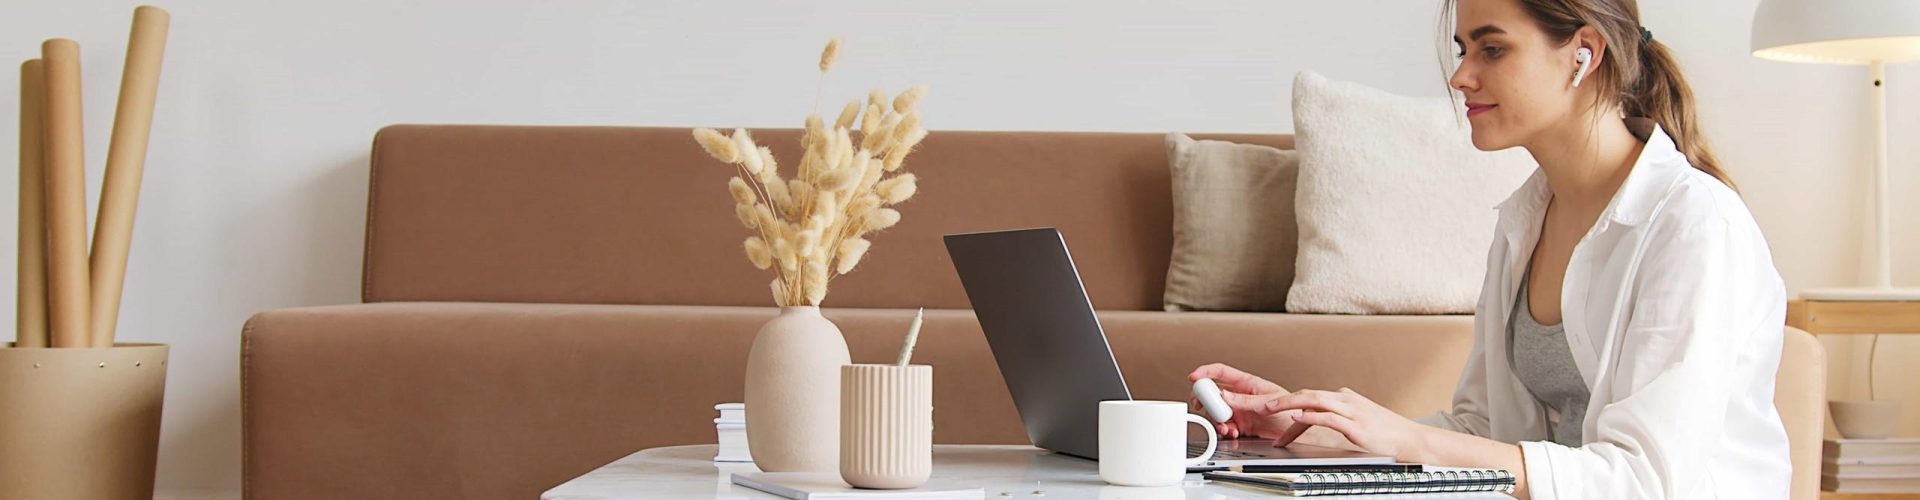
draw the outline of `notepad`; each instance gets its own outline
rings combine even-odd
[[[1488,492],[1511,493],[1515,487],[1515,478],[1506,470],[1456,468],[1427,466],[1423,472],[1280,473],[1208,472],[1202,475],[1206,479],[1246,486],[1290,496],[1309,496],[1387,493],[1473,492]]]
[[[887,490],[857,489],[844,482],[837,473],[803,472],[784,472],[780,473],[735,473],[731,475],[731,483],[794,500],[858,499],[863,500],[891,499],[960,500],[983,499],[985,491],[981,488],[960,488],[944,489],[931,485],[911,489]]]

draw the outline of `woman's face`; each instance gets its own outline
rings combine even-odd
[[[1522,9],[1519,0],[1457,0],[1455,39],[1459,65],[1448,82],[1451,87],[1464,94],[1473,143],[1479,150],[1494,151],[1532,143],[1540,134],[1577,119],[1577,94],[1570,84],[1578,64],[1574,58],[1578,43],[1555,44]],[[1592,72],[1601,65],[1597,54],[1581,88],[1589,89],[1596,79]]]

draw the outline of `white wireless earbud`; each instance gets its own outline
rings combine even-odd
[[[1593,54],[1589,48],[1581,47],[1576,50],[1575,59],[1580,65],[1573,77],[1572,86],[1577,88],[1586,75],[1590,68]]]

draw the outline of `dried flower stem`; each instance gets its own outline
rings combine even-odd
[[[829,128],[817,111],[826,75],[838,53],[837,39],[822,54],[813,112],[808,115],[800,142],[803,151],[791,179],[783,179],[770,149],[755,144],[745,129],[735,129],[730,136],[708,128],[695,129],[694,138],[713,158],[732,165],[739,180],[729,180],[729,190],[742,223],[759,234],[741,243],[750,261],[758,268],[774,270],[768,287],[778,306],[822,305],[833,279],[858,267],[873,244],[868,234],[884,230],[900,221],[900,212],[889,206],[908,200],[917,190],[914,176],[899,172],[906,157],[927,133],[919,125],[918,103],[927,87],[915,86],[891,98],[878,89],[842,108]]]
[[[742,176],[746,178],[747,184],[754,189],[758,202],[768,206],[770,210],[774,208],[771,198],[765,193],[764,188],[759,181],[749,176]],[[763,238],[766,237],[766,228],[760,226]],[[744,174],[744,168],[740,168],[741,173]]]
[[[767,193],[761,182],[754,176],[749,174],[743,165],[736,165],[736,170],[745,181],[754,189],[759,201],[768,205],[770,209],[774,207],[772,199]]]
[[[814,100],[813,109],[816,114],[818,113],[818,108],[821,92],[824,85],[824,77],[837,59],[839,50],[840,41],[837,37],[828,42],[827,46],[823,50],[818,66],[819,70],[819,77],[816,83],[816,95]]]

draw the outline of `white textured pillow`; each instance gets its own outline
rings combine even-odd
[[[1520,147],[1488,154],[1472,147],[1469,126],[1448,98],[1419,98],[1395,95],[1359,84],[1336,81],[1305,71],[1295,78],[1292,103],[1300,163],[1296,207],[1300,237],[1295,278],[1285,308],[1294,313],[1394,314],[1471,313],[1484,275],[1487,255],[1497,214],[1494,208],[1530,175],[1536,164]]]

